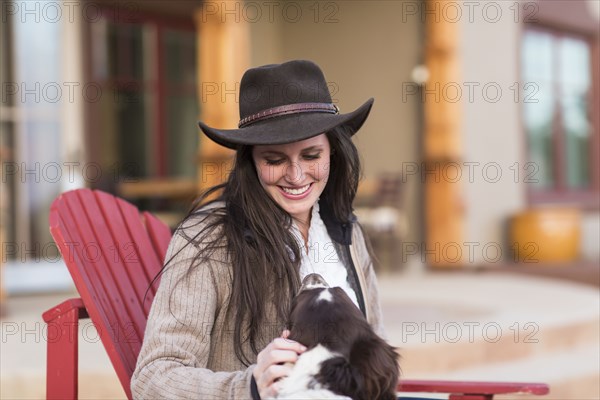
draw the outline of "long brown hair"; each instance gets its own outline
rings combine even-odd
[[[189,240],[189,244],[195,244],[199,249],[188,271],[208,259],[219,249],[225,250],[232,269],[232,287],[227,309],[227,318],[235,318],[234,346],[236,357],[247,367],[251,362],[241,345],[249,340],[250,347],[255,356],[260,350],[257,345],[260,328],[274,321],[267,321],[266,306],[271,301],[276,310],[278,321],[286,321],[290,310],[291,300],[296,294],[300,286],[299,276],[300,248],[290,230],[292,217],[272,200],[260,184],[253,159],[251,146],[242,146],[237,150],[233,168],[225,183],[211,188],[197,199],[180,225],[189,227],[189,219],[205,216],[198,219],[203,226],[199,233]],[[331,149],[330,169],[328,181],[320,199],[327,202],[335,217],[341,224],[350,222],[352,206],[361,172],[358,152],[351,140],[351,131],[344,127],[338,127],[326,133]],[[219,237],[216,241],[206,240],[210,237]],[[168,266],[171,258],[162,269]]]

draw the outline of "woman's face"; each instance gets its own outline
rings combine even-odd
[[[253,147],[252,153],[259,180],[264,189],[275,202],[293,217],[301,221],[308,221],[309,212],[325,188],[329,174],[330,158],[330,145],[326,135],[322,134],[302,141],[280,145],[258,145]]]

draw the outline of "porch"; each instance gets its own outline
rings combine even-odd
[[[420,267],[409,263],[403,272],[380,274],[380,293],[388,339],[402,354],[403,377],[407,379],[431,379],[513,381],[538,381],[550,384],[552,393],[543,399],[596,399],[600,397],[600,307],[597,281],[582,283],[535,274],[510,273],[506,267],[502,270],[423,271]],[[46,330],[40,314],[66,298],[77,296],[73,290],[49,295],[22,295],[9,298],[6,314],[1,320],[2,347],[0,397],[14,399],[36,399],[45,397]],[[92,323],[82,323],[80,331],[80,398],[85,399],[109,399],[124,398],[124,394]],[[551,271],[550,267],[540,267],[540,271]],[[571,266],[571,272],[579,267]]]

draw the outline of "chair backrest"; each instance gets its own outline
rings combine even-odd
[[[388,206],[396,208],[401,208],[403,204],[404,185],[405,179],[401,173],[384,173],[377,177],[377,186],[371,206],[376,207]]]
[[[151,282],[161,269],[171,235],[170,229],[148,212],[140,213],[136,207],[125,201],[102,191],[83,189],[65,192],[53,202],[50,212],[50,231],[61,253],[89,315],[97,330],[124,389],[131,399],[129,385],[141,346],[149,310],[157,288],[158,280],[150,287]]]

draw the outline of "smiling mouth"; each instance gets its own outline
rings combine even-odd
[[[313,184],[311,183],[299,188],[289,188],[281,186],[279,186],[284,192],[291,195],[295,195],[295,196],[304,194],[311,186]]]

